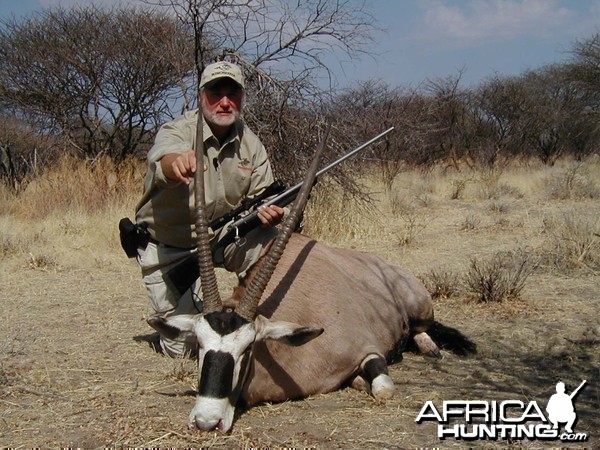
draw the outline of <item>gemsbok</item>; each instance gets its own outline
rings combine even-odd
[[[432,301],[425,287],[412,275],[372,254],[330,247],[293,231],[307,199],[326,140],[318,149],[303,186],[275,241],[268,251],[240,282],[230,299],[222,301],[219,294],[208,238],[207,218],[204,210],[203,171],[197,171],[195,180],[198,253],[203,300],[203,314],[148,318],[148,323],[163,335],[173,338],[184,334],[196,336],[198,344],[198,365],[199,381],[196,401],[188,420],[188,427],[226,432],[232,427],[236,405],[242,398],[249,405],[304,397],[313,394],[330,392],[348,384],[368,390],[377,399],[388,399],[394,392],[394,383],[388,374],[387,362],[411,338],[422,353],[439,357],[439,349],[427,333],[434,320]]]

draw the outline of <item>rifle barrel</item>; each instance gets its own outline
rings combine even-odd
[[[348,153],[341,157],[319,170],[316,174],[316,178],[354,155],[392,131],[395,127],[391,127]],[[286,206],[279,203],[285,199],[287,200],[292,199],[285,204],[290,203],[295,198],[295,194],[299,191],[303,183],[301,182],[262,204],[266,206],[276,204],[280,206]],[[242,227],[256,220],[257,220],[257,211],[254,211],[249,214],[233,222],[228,228],[231,230]]]
[[[386,130],[358,147],[350,152],[324,167],[317,172],[317,176],[321,175],[342,162],[351,157],[357,153],[370,145],[374,142],[378,140],[390,132],[395,128],[391,127]]]
[[[327,165],[321,169],[316,173],[316,178],[324,173],[325,173],[349,158],[353,156],[362,150],[392,131],[395,127],[390,127],[390,128],[381,133],[353,150]],[[299,190],[303,183],[301,182],[268,201],[264,203],[266,205],[277,204],[277,201],[289,196],[292,191]]]
[[[569,396],[571,399],[575,397],[575,396],[584,385],[586,384],[587,380],[583,380],[583,381]]]

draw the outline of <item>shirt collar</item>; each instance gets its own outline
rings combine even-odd
[[[231,129],[230,133],[221,147],[221,148],[225,148],[233,142],[240,142],[243,130],[243,122],[238,119]],[[212,131],[204,118],[203,119],[203,136],[205,145],[211,139],[218,143],[218,139],[214,135]],[[239,147],[236,144],[235,148]],[[219,145],[216,146],[219,147]]]

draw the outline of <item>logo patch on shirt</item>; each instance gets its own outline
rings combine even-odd
[[[248,171],[252,171],[251,162],[246,158],[245,158],[239,162],[238,168],[244,170]]]

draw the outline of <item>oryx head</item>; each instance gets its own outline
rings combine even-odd
[[[250,365],[254,343],[262,340],[273,339],[292,345],[302,345],[323,333],[323,328],[306,327],[293,323],[272,321],[262,316],[257,316],[256,311],[260,299],[305,206],[314,181],[329,129],[328,128],[315,156],[303,185],[291,211],[287,217],[277,238],[264,258],[259,262],[260,266],[236,308],[224,305],[219,294],[208,236],[208,222],[205,213],[203,170],[197,170],[195,178],[196,210],[196,231],[198,238],[198,253],[200,268],[200,277],[203,296],[203,313],[198,315],[184,315],[165,317],[151,317],[147,322],[166,337],[174,338],[183,334],[196,336],[199,348],[198,355],[199,382],[196,403],[189,416],[188,427],[209,430],[216,428],[226,433],[232,426],[236,404],[244,386]],[[202,161],[203,152],[196,151],[197,161]]]

